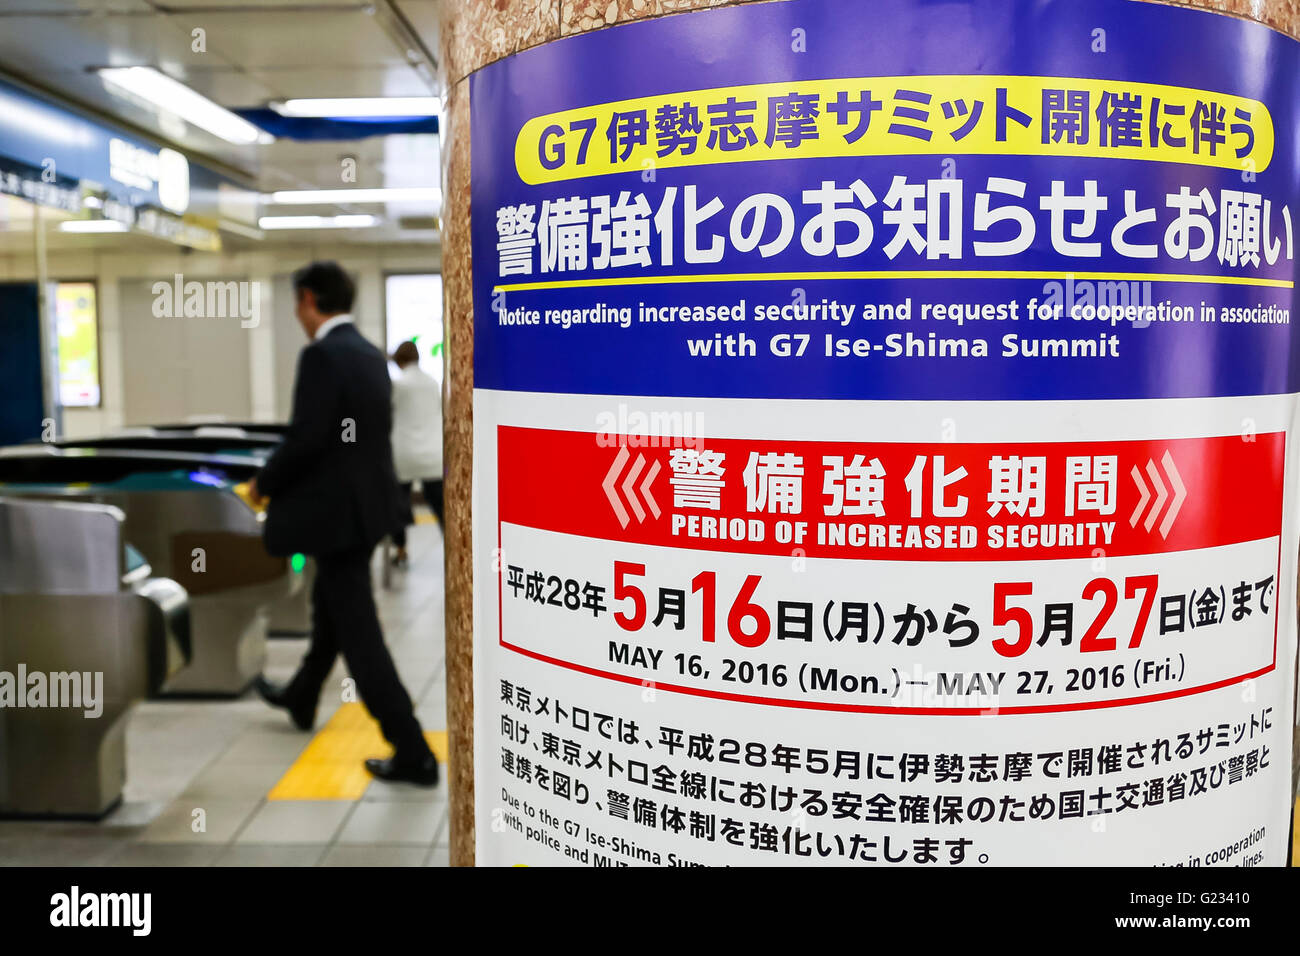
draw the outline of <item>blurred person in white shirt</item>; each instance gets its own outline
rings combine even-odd
[[[441,388],[437,380],[419,368],[419,354],[415,341],[405,341],[398,346],[391,358],[400,370],[393,383],[393,409],[392,442],[395,470],[405,498],[407,527],[415,521],[410,507],[414,481],[420,480],[424,499],[436,516],[440,525],[444,523],[443,494],[443,441]],[[396,551],[393,562],[399,566],[407,565],[406,531],[404,526],[392,536]]]

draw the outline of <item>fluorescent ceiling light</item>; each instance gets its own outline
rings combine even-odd
[[[271,193],[265,197],[270,203],[297,205],[349,203],[416,202],[426,201],[435,203],[441,200],[441,190],[436,187],[394,187],[385,188],[322,189],[316,190],[282,190]]]
[[[63,232],[80,233],[118,233],[127,231],[124,223],[110,219],[90,219],[86,220],[69,220],[59,223],[59,230]]]
[[[302,98],[270,103],[272,109],[284,116],[293,117],[336,118],[389,117],[426,117],[438,115],[441,111],[441,100],[436,97],[388,97],[360,98]]]
[[[259,219],[258,225],[262,230],[285,229],[346,228],[364,228],[377,225],[379,221],[377,217],[370,215],[306,216],[264,216]]]
[[[103,68],[97,72],[107,85],[129,93],[189,122],[228,142],[240,145],[272,142],[273,138],[253,124],[153,67]]]

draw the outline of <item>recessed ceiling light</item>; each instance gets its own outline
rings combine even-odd
[[[212,101],[198,92],[151,67],[100,68],[99,75],[109,87],[127,92],[220,138],[237,145],[272,142],[273,138],[255,125]]]
[[[258,226],[264,230],[287,229],[343,228],[367,228],[378,224],[380,220],[374,215],[307,216],[264,216],[259,219]]]
[[[59,230],[63,232],[76,233],[118,233],[127,231],[124,223],[110,219],[90,219],[86,220],[69,220],[59,223]]]
[[[330,204],[352,202],[360,203],[397,202],[439,202],[443,195],[438,187],[392,187],[385,188],[328,189],[312,190],[281,190],[265,195],[263,199],[276,204]]]
[[[354,98],[302,98],[270,103],[271,108],[282,115],[292,117],[339,118],[398,117],[428,117],[438,115],[441,111],[441,100],[436,97],[378,97],[372,98],[358,97]]]

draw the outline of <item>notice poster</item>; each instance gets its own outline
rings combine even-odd
[[[477,862],[485,864],[1002,866],[1020,864],[1283,865],[1288,849],[1296,688],[1295,221],[1295,42],[1252,22],[1146,3],[799,0],[664,17],[549,43],[484,68],[471,78],[474,320],[475,801]]]

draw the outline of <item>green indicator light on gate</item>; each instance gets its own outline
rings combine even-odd
[[[293,572],[297,574],[301,574],[305,567],[305,555],[301,553],[294,553],[291,558],[291,567]]]

